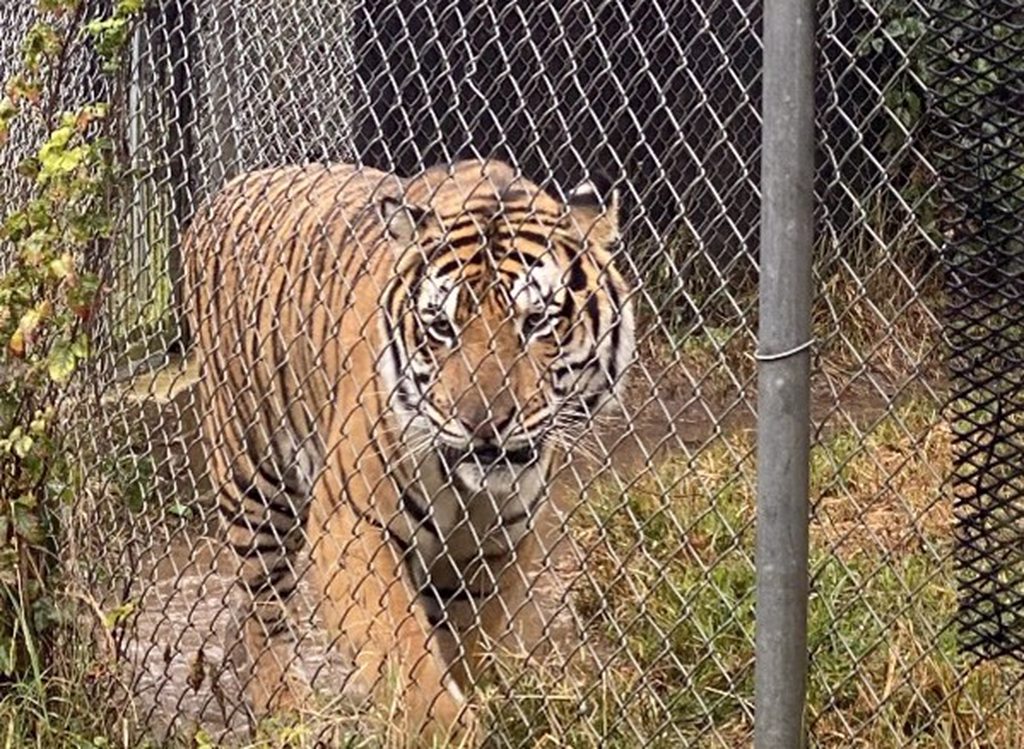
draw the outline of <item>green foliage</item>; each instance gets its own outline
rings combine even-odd
[[[105,19],[94,20],[86,24],[84,31],[93,38],[96,51],[103,60],[105,69],[109,72],[116,72],[120,67],[121,52],[125,46],[132,27],[132,20],[143,8],[143,0],[118,0],[111,16]]]
[[[885,118],[885,132],[880,145],[884,155],[893,156],[905,147],[908,135],[917,135],[925,113],[926,83],[929,79],[927,48],[923,43],[926,38],[928,27],[921,8],[908,0],[897,0],[880,9],[879,19],[859,35],[856,53],[858,60],[881,74],[878,81],[883,88],[885,112],[878,115]]]
[[[958,250],[971,255],[986,249],[999,252],[998,264],[1012,262],[1017,273],[1024,254],[1024,123],[1019,106],[1024,90],[1024,12],[1018,3],[971,0],[940,0],[931,48],[933,61],[936,108],[942,118],[937,147],[942,159],[942,174],[959,210]],[[1006,266],[994,270],[993,279],[1011,270]],[[966,263],[966,256],[954,260]]]
[[[34,154],[19,163],[16,175],[7,175],[3,182],[16,187],[4,196],[9,210],[0,224],[0,244],[6,263],[0,282],[0,596],[0,679],[18,679],[31,672],[38,679],[59,610],[49,585],[55,559],[60,505],[74,499],[78,481],[63,429],[73,418],[67,389],[90,352],[90,323],[102,290],[100,279],[87,262],[111,238],[117,213],[118,172],[108,102],[93,102],[69,112],[53,112],[63,84],[65,50],[85,36],[93,38],[109,73],[118,67],[117,53],[127,37],[133,15],[141,9],[138,0],[119,2],[109,20],[84,22],[80,0],[42,0],[37,4],[39,20],[23,38],[21,69],[6,82],[0,102],[0,145],[17,118],[24,118],[44,133]]]
[[[877,247],[874,237],[899,238],[897,245],[891,249],[905,268],[912,269],[931,254],[930,248],[917,246],[917,231],[906,233],[903,229],[907,221],[905,205],[913,211],[917,229],[937,238],[934,179],[929,156],[933,146],[929,125],[929,93],[933,74],[930,48],[931,26],[925,10],[913,0],[896,0],[884,4],[866,0],[868,26],[856,34],[855,63],[864,77],[881,91],[881,102],[859,129],[872,159],[883,166],[886,184],[894,190],[866,191],[862,202],[870,207],[860,230],[867,234],[867,248]],[[866,275],[879,264],[879,257],[855,245],[846,252],[859,256],[866,255],[861,273]],[[858,166],[869,171],[872,167]]]
[[[1024,17],[1018,3],[975,0],[938,0],[926,7],[912,0],[896,0],[885,4],[867,3],[877,10],[877,21],[859,35],[855,55],[884,93],[884,133],[879,147],[890,177],[904,199],[917,210],[926,229],[933,232],[936,213],[933,203],[938,196],[917,164],[917,154],[924,154],[931,168],[936,169],[948,196],[974,204],[967,209],[984,205],[986,230],[1012,241],[1021,234],[1018,217],[1024,214],[1024,123],[1015,108],[1024,78]]]

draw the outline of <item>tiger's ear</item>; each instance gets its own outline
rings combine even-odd
[[[599,245],[608,245],[617,240],[619,235],[619,193],[610,178],[602,174],[598,174],[572,189],[567,196],[567,202],[575,222],[584,238]]]
[[[431,211],[419,206],[407,204],[400,200],[386,195],[379,200],[378,208],[386,230],[391,237],[405,243],[409,243],[414,240],[417,230],[424,226]]]

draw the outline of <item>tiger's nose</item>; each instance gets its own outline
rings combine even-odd
[[[481,398],[465,399],[457,405],[456,412],[459,420],[467,431],[471,433],[474,437],[488,441],[496,441],[512,420],[514,405],[511,398],[498,398],[491,402]]]

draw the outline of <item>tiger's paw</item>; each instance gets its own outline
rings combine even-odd
[[[480,746],[479,725],[473,708],[454,679],[447,677],[444,681],[444,689],[431,695],[414,692],[408,696],[406,705],[407,715],[406,725],[410,741],[409,746],[422,747],[452,747],[456,749],[470,749]]]

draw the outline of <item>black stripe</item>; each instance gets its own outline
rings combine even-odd
[[[398,548],[403,556],[411,547],[411,542],[405,540],[376,517],[369,508],[365,509],[358,507],[351,495],[345,490],[345,500],[348,506],[359,519],[380,531],[384,534],[386,539],[394,543]],[[342,478],[344,486],[348,486],[347,476],[342,468]],[[379,450],[378,444],[374,441],[374,447]]]
[[[515,525],[524,521],[532,514],[536,506],[531,504],[528,508],[512,516],[507,517],[501,515],[502,527]]]
[[[534,254],[520,250],[510,250],[505,255],[506,258],[514,260],[529,268],[542,264],[542,258]]]
[[[354,502],[350,501],[350,506],[360,519],[383,533],[386,540],[392,542],[398,549],[403,557],[412,547],[412,542],[402,538],[397,532],[388,527],[383,523],[372,516],[368,510],[361,510],[355,506]]]
[[[536,201],[532,196],[526,201],[530,204],[521,207],[507,204],[503,204],[502,208],[501,215],[507,222],[514,223],[513,219],[522,219],[538,225],[544,226],[543,222],[540,222],[535,219],[544,218],[550,219],[553,223],[564,220],[565,214],[548,212],[533,205]]]
[[[252,559],[273,553],[277,553],[282,555],[286,555],[292,551],[288,546],[275,541],[271,543],[259,543],[255,537],[247,543],[243,544],[230,544],[236,555],[244,559]]]
[[[565,370],[569,373],[579,373],[592,368],[597,367],[601,364],[596,354],[591,352],[584,358],[580,360],[573,360],[563,359],[563,364],[559,367],[559,371]]]
[[[465,260],[457,257],[444,263],[437,268],[436,275],[442,277],[453,273],[462,268],[479,263],[478,257],[480,253],[476,253],[472,258]]]
[[[576,307],[575,300],[572,294],[569,293],[565,294],[561,308],[558,314],[565,321],[572,321],[575,316],[575,311]]]
[[[348,504],[358,516],[384,533],[387,539],[395,544],[404,558],[408,559],[407,553],[412,546],[412,539],[408,540],[404,539],[376,518],[371,516],[369,509],[362,510],[356,506],[353,500],[349,498]],[[389,465],[385,459],[379,441],[375,438],[371,438],[372,448],[383,469]],[[376,395],[378,409],[380,410],[379,391]],[[397,478],[393,474],[392,479],[397,484]],[[433,528],[432,523],[426,528]]]
[[[400,474],[403,472],[402,463],[393,464],[387,460],[383,452],[379,441],[375,436],[369,440],[375,456],[380,463],[383,470],[390,470],[392,480],[401,492]],[[379,400],[380,396],[380,392],[375,392],[375,399],[377,399],[378,413],[384,413]],[[387,434],[383,437],[387,440]],[[401,399],[401,393],[399,395]]]
[[[583,401],[585,406],[592,414],[598,403],[604,396],[604,392],[599,392],[584,397]]]
[[[445,612],[440,612],[436,614],[426,610],[426,617],[428,622],[432,628],[440,628],[448,631],[452,631],[452,627],[450,621],[445,616]]]
[[[498,268],[496,273],[505,281],[507,286],[513,285],[517,279],[521,277],[522,273],[521,269],[511,270]],[[505,291],[505,286],[501,286],[500,282],[494,285],[494,288]]]
[[[475,591],[469,590],[463,585],[456,587],[443,587],[433,584],[429,584],[420,594],[434,598],[444,604],[474,600],[494,595],[496,588],[492,588],[486,591]]]
[[[276,535],[283,538],[301,527],[301,523],[293,518],[284,529],[277,526],[272,518],[258,521],[252,519],[238,507],[229,507],[222,503],[218,503],[218,511],[230,525],[247,530],[254,534],[263,534]]]
[[[396,323],[394,315],[395,296],[401,288],[401,284],[396,282],[387,292],[383,308],[386,343],[396,375],[401,381],[403,368],[402,355],[402,348],[404,344],[404,332]]]
[[[426,530],[437,538],[441,537],[440,532],[429,513],[428,509],[421,506],[413,496],[410,490],[406,489],[401,492],[398,505],[400,510],[407,512],[412,516],[418,525]]]
[[[592,293],[588,298],[585,307],[587,314],[590,319],[592,326],[592,330],[595,340],[599,337],[597,334],[600,328],[600,322],[601,322],[599,301],[596,294]]]
[[[278,589],[277,585],[283,581],[291,572],[291,568],[289,564],[280,564],[271,569],[269,574],[261,575],[258,581],[240,580],[241,585],[252,595],[257,595],[272,589],[279,595],[284,598],[289,596],[295,590],[295,582],[283,589]]]
[[[456,251],[471,245],[481,245],[485,243],[485,238],[478,232],[474,233],[468,233],[447,241],[444,247],[450,252]],[[439,257],[431,258],[435,263]]]
[[[502,240],[509,241],[513,240],[530,243],[541,246],[548,250],[554,249],[558,247],[558,241],[553,234],[542,234],[524,229],[517,229],[511,234],[507,234],[503,232],[497,237]]]
[[[614,284],[609,281],[606,285],[606,290],[612,307],[617,313],[621,313],[622,305],[620,296]]]
[[[477,228],[482,224],[487,224],[490,218],[486,211],[469,209],[454,215],[444,215],[439,217],[439,222],[444,228],[442,237],[445,241],[437,247],[443,248],[448,246],[447,238],[453,236],[470,227],[478,231],[477,238],[481,237]],[[447,221],[454,218],[458,220],[446,227]],[[434,257],[428,259],[433,262]]]
[[[218,502],[218,511],[222,514],[225,519],[229,520],[240,512],[241,506],[234,495],[229,492],[227,486],[223,485],[219,489],[219,493],[221,501]]]
[[[290,480],[285,473],[272,473],[267,467],[265,461],[256,458],[250,454],[248,455],[255,465],[257,472],[261,478],[268,483],[278,489],[282,489],[292,496],[302,496],[306,494],[305,488]]]
[[[611,338],[611,343],[612,349],[605,368],[606,372],[606,381],[610,386],[614,386],[618,377],[617,353],[619,344],[620,332],[618,323],[612,327]]]
[[[531,515],[535,513],[536,509],[543,500],[545,496],[544,492],[540,491],[527,506],[525,509],[511,516],[507,516],[502,513],[500,517],[503,526],[514,525],[521,522],[526,519]]]
[[[280,635],[286,631],[290,630],[289,623],[287,617],[280,615],[274,618],[273,622],[268,623],[264,617],[260,615],[260,622],[267,628],[268,637],[275,637]]]
[[[300,513],[291,502],[283,502],[269,499],[266,494],[259,489],[251,478],[247,479],[239,473],[232,471],[232,481],[245,497],[262,507],[267,508],[292,519],[299,519]]]
[[[381,524],[381,528],[386,534],[386,538],[397,547],[403,556],[412,548],[411,542],[407,541],[393,531],[385,528]]]
[[[570,291],[577,292],[581,291],[587,287],[587,278],[582,266],[581,260],[577,257],[570,265],[567,287]]]
[[[614,384],[618,376],[617,360],[617,356],[621,341],[622,310],[621,301],[618,292],[610,282],[607,286],[607,290],[612,308],[615,312],[610,333],[610,341],[612,353],[608,366],[607,373],[609,382]]]

